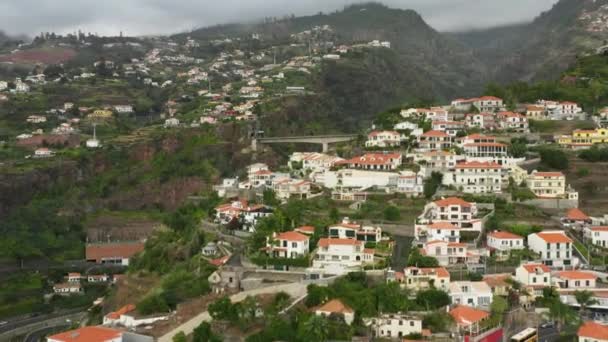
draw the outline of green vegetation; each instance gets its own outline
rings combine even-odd
[[[435,267],[439,266],[437,259],[433,257],[427,256],[421,254],[419,248],[412,248],[408,257],[408,266],[427,267]]]
[[[552,169],[563,170],[567,170],[569,166],[568,158],[565,152],[559,149],[553,148],[543,148],[539,150],[542,165],[548,168]]]
[[[577,155],[582,159],[591,162],[608,162],[608,147],[603,146],[603,148],[597,145],[593,145],[590,149],[582,151]],[[588,174],[588,169],[587,172]]]
[[[424,183],[424,194],[425,198],[430,199],[435,194],[437,190],[440,186],[442,182],[443,176],[441,173],[437,172],[433,172],[430,178],[426,179]]]

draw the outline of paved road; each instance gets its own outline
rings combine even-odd
[[[1,327],[0,328],[0,334],[10,331],[23,326],[35,323],[44,322],[42,321],[53,319],[59,317],[66,316],[77,313],[83,311],[83,307],[78,309],[75,309],[58,313],[55,313],[46,315],[42,315],[34,317],[23,319],[16,321],[9,321],[9,323]]]
[[[230,298],[232,302],[239,302],[243,300],[248,296],[253,296],[261,294],[276,293],[283,291],[289,294],[293,298],[298,298],[305,295],[307,292],[307,283],[291,283],[272,286],[248,291],[244,291],[231,296]],[[195,328],[199,326],[203,322],[208,322],[212,319],[208,312],[209,311],[204,311],[158,339],[158,342],[172,342],[173,335],[174,336],[182,330],[187,335],[192,333]]]
[[[396,242],[392,257],[391,264],[391,269],[398,271],[402,271],[407,265],[407,259],[412,246],[413,237],[406,236],[402,236],[394,235],[395,242]]]
[[[538,341],[541,342],[555,342],[558,340],[559,336],[559,332],[555,326],[554,327],[544,328],[546,329],[540,328],[538,330]]]
[[[24,342],[38,342],[42,340],[46,335],[51,334],[57,331],[63,331],[70,327],[70,325],[61,325],[63,326],[58,326],[41,329],[37,331],[31,332],[28,334],[24,340]]]

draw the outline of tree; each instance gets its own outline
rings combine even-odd
[[[591,305],[598,304],[598,300],[594,298],[594,294],[592,292],[585,290],[581,290],[583,291],[576,290],[574,293],[575,298],[577,302],[580,306],[580,309],[581,315],[585,315],[587,307]]]
[[[442,307],[446,306],[450,304],[450,299],[449,295],[445,292],[441,290],[435,289],[427,289],[429,290],[419,291],[416,297],[416,303],[423,307],[427,310],[438,309]]]
[[[541,163],[546,166],[553,169],[564,170],[568,169],[569,165],[569,161],[565,152],[561,150],[553,148],[544,148],[539,151],[541,159]]]
[[[316,306],[321,304],[329,298],[329,291],[327,287],[322,287],[314,284],[310,284],[307,288],[307,296],[305,300],[306,307],[311,307]]]
[[[327,341],[329,334],[329,325],[327,320],[323,316],[317,315],[311,315],[302,325],[300,330],[299,336],[302,341]]]
[[[193,335],[192,342],[222,342],[221,338],[212,333],[211,326],[208,322],[202,322],[198,327],[193,330]]]
[[[436,258],[428,256],[423,256],[420,252],[418,248],[413,248],[411,251],[407,262],[408,266],[427,267],[438,267],[439,265],[438,261]]]
[[[400,218],[400,212],[398,208],[393,205],[390,205],[385,208],[383,213],[384,217],[385,220],[390,221],[398,221]]]
[[[175,335],[172,340],[174,342],[187,342],[187,338],[184,332],[182,331],[181,331]]]
[[[210,314],[213,319],[222,320],[226,320],[232,322],[236,322],[239,317],[237,307],[230,301],[229,297],[225,296],[208,305],[208,310]]]
[[[265,189],[263,192],[263,202],[265,205],[272,206],[277,206],[279,203],[278,199],[276,198],[276,194],[274,190],[270,189]]]
[[[441,173],[437,172],[432,172],[431,177],[425,180],[424,185],[424,194],[427,199],[429,199],[434,195],[441,184],[442,182],[443,176]]]
[[[378,312],[383,312],[394,313],[407,311],[411,304],[408,299],[408,291],[401,289],[399,284],[395,282],[392,282],[387,284],[382,284],[376,287],[375,288],[375,293],[377,300],[377,308]]]
[[[340,218],[339,212],[337,208],[336,207],[332,207],[330,208],[329,217],[332,222],[339,222]]]

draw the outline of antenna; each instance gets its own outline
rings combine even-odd
[[[96,123],[94,123],[93,126],[93,139],[97,140],[96,139]]]

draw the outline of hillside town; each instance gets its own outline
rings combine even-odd
[[[7,233],[2,242],[0,300],[0,340],[64,342],[147,341],[516,341],[608,341],[608,204],[606,200],[608,107],[566,100],[564,94],[533,92],[517,98],[511,88],[489,88],[475,95],[463,90],[461,98],[413,99],[404,95],[399,104],[358,122],[356,130],[325,129],[328,123],[308,114],[318,109],[314,97],[331,89],[326,70],[354,70],[355,63],[396,53],[400,42],[364,35],[349,41],[335,25],[325,24],[297,30],[278,40],[262,30],[208,38],[191,33],[164,37],[101,37],[81,32],[63,35],[44,33],[0,56],[0,64],[16,66],[33,51],[60,51],[55,63],[35,63],[24,75],[0,74],[0,171],[14,191],[6,191],[7,205],[0,208],[0,231]],[[585,12],[580,17],[591,31],[604,32],[604,16]],[[77,51],[96,51],[77,59]]]

